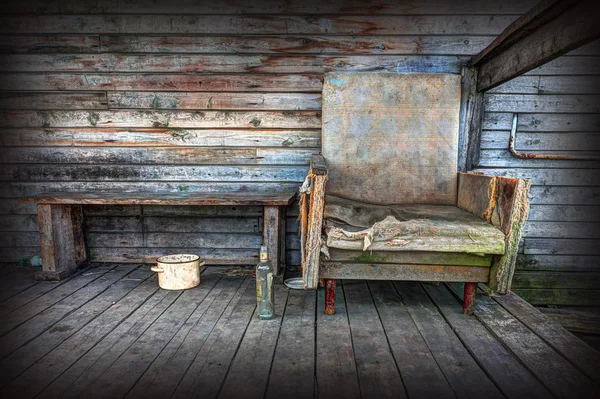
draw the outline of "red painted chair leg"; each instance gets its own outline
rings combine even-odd
[[[472,282],[468,282],[464,284],[463,310],[463,313],[469,315],[473,313],[474,305],[475,307],[475,302],[477,283]]]
[[[336,279],[327,279],[325,282],[325,315],[333,315],[335,312],[336,287]]]

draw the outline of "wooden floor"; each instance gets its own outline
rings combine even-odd
[[[281,285],[276,287],[276,319],[262,322],[255,317],[255,292],[253,275],[241,268],[206,268],[199,287],[184,292],[159,290],[155,276],[145,267],[122,265],[103,265],[83,271],[61,283],[35,282],[30,271],[4,268],[0,280],[0,397],[78,397],[135,398],[142,397],[263,398],[313,397],[482,398],[574,398],[599,396],[600,354],[517,297],[510,295],[498,298],[480,295],[475,316],[462,316],[460,303],[453,292],[460,287],[399,282],[346,281],[338,286],[336,315],[324,316],[323,292],[290,291]]]

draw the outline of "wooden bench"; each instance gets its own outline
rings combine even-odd
[[[285,210],[297,193],[289,191],[277,193],[264,193],[240,192],[217,194],[185,193],[143,193],[139,192],[109,193],[51,193],[22,198],[21,203],[38,203],[38,221],[41,243],[42,271],[35,274],[38,280],[59,280],[69,275],[88,259],[84,233],[82,205],[145,205],[192,206],[218,205],[227,206],[264,206],[263,241],[268,249],[270,258],[277,275],[281,278],[285,269]]]

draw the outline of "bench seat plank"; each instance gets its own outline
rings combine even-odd
[[[277,193],[238,192],[226,193],[162,193],[140,192],[104,193],[66,192],[41,194],[29,197],[21,198],[19,202],[30,203],[64,205],[82,204],[89,205],[226,205],[285,206],[290,204],[295,196],[295,192],[289,191]]]

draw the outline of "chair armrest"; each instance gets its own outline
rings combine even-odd
[[[496,176],[489,176],[473,173],[459,173],[458,195],[457,206],[479,217],[498,228],[505,234],[505,251],[504,255],[495,256],[491,267],[489,285],[492,290],[503,294],[509,291],[514,273],[519,243],[523,227],[528,217],[529,209],[528,197],[531,184],[529,180]]]
[[[300,225],[302,267],[302,276],[305,289],[316,289],[318,286],[319,276],[319,266],[324,205],[325,199],[325,186],[327,179],[327,170],[324,159],[321,155],[312,155],[310,163],[311,169],[300,191],[300,213],[299,215]]]
[[[327,169],[325,161],[323,156],[318,154],[315,154],[311,156],[310,163],[310,167],[313,175],[326,175],[327,173]]]

